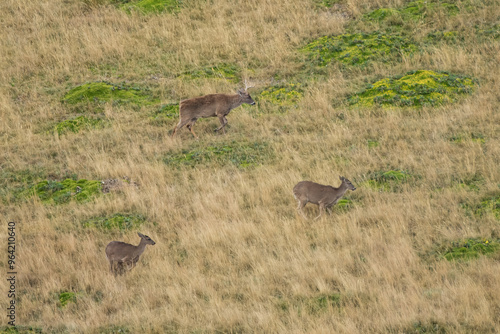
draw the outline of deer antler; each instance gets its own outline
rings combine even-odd
[[[248,86],[247,81],[247,80],[246,78],[244,82],[245,86],[245,91],[246,91],[250,88],[255,87],[252,85],[253,86]]]

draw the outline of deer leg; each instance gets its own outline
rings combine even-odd
[[[332,206],[327,206],[326,209],[327,212],[330,216],[332,213]]]
[[[222,129],[224,134],[225,134],[225,130],[224,128],[227,123],[228,123],[226,118],[225,115],[222,115],[218,116],[218,117],[221,124],[222,125],[215,130],[217,132],[221,130]]]
[[[319,206],[319,215],[313,219],[316,220],[321,217],[321,216],[325,210],[325,206],[324,203],[320,203]]]
[[[173,132],[173,133],[171,137],[173,138],[177,131],[178,130],[180,129],[185,125],[191,121],[190,119],[186,120],[181,119],[174,129]]]
[[[193,129],[194,124],[196,121],[197,120],[192,120],[186,125],[187,127],[196,139],[199,139],[197,135],[195,133]]]
[[[298,200],[298,204],[297,211],[299,211],[300,215],[301,214],[306,220],[307,218],[302,210],[302,209],[307,203],[307,201],[304,201],[304,202],[300,200]]]

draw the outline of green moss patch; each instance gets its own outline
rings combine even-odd
[[[361,184],[370,188],[375,189],[381,191],[389,191],[398,189],[401,185],[409,181],[413,176],[407,172],[400,170],[390,170],[388,171],[381,171],[370,173],[367,181],[361,183]]]
[[[266,142],[252,142],[248,143],[233,141],[229,143],[219,143],[207,146],[195,146],[189,149],[182,150],[181,152],[168,154],[163,158],[164,163],[173,166],[193,166],[203,164],[218,164],[223,166],[229,163],[239,167],[248,167],[257,165],[273,156]]]
[[[147,105],[159,103],[159,100],[151,97],[147,90],[137,87],[122,85],[118,85],[107,82],[93,82],[78,86],[72,89],[63,97],[62,101],[69,104],[75,104],[83,102],[89,102],[102,103],[111,102],[120,104],[123,103],[130,103],[143,105]]]
[[[33,196],[39,197],[42,202],[47,204],[51,203],[58,204],[66,203],[72,200],[79,202],[87,201],[101,193],[101,181],[80,179],[80,180],[67,179],[61,182],[48,180],[42,181],[21,192],[19,196],[23,198],[29,198]]]
[[[97,129],[105,127],[106,123],[105,121],[101,119],[89,118],[85,116],[80,116],[75,118],[63,121],[56,124],[53,129],[55,133],[56,131],[60,135],[70,132],[77,133],[82,130]]]
[[[138,1],[131,1],[126,3],[121,6],[121,8],[130,13],[132,11],[137,11],[144,14],[155,13],[161,13],[165,12],[172,13],[180,11],[181,6],[179,0],[142,0]]]
[[[76,293],[72,292],[62,292],[58,294],[59,306],[61,308],[65,307],[66,306],[71,302],[76,303],[77,295]]]
[[[312,315],[318,315],[326,312],[332,308],[338,308],[342,306],[342,296],[338,293],[331,294],[321,294],[317,296],[310,297],[300,296],[296,296],[291,298],[287,300],[281,300],[277,303],[277,307],[282,311],[287,312],[296,312],[300,314],[305,313]]]
[[[147,220],[143,215],[137,214],[124,214],[118,213],[113,215],[104,217],[95,217],[87,220],[82,223],[82,226],[86,228],[95,228],[103,230],[120,230],[120,231],[137,229],[141,227]]]
[[[421,70],[409,72],[403,76],[391,78],[386,78],[369,85],[362,91],[349,97],[348,101],[351,106],[362,107],[372,107],[376,105],[384,107],[401,107],[406,106],[411,107],[432,106],[444,104],[458,101],[462,97],[472,93],[475,86],[474,80],[468,77],[451,74],[444,72],[439,73],[434,71]]]
[[[183,72],[180,76],[181,77],[192,79],[205,79],[209,78],[222,79],[227,80],[231,82],[238,82],[240,79],[240,68],[233,64],[222,63],[216,65],[199,68]]]
[[[482,255],[494,253],[500,250],[500,239],[491,239],[474,238],[449,242],[440,247],[436,251],[437,254],[449,261],[459,260],[464,261],[478,258]]]
[[[334,61],[339,61],[347,65],[362,65],[374,60],[378,61],[387,62],[400,59],[402,54],[408,54],[417,50],[416,45],[407,37],[397,34],[392,35],[376,32],[372,33],[364,33],[346,34],[335,36],[328,36],[322,37],[310,43],[301,49],[306,55],[308,61],[312,62],[318,66],[325,66]]]

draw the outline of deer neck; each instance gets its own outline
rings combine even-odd
[[[143,239],[142,238],[138,246],[136,246],[136,250],[134,252],[134,257],[140,256],[144,251],[145,249],[147,244],[145,240]]]
[[[343,196],[348,189],[347,185],[343,182],[342,183],[339,187],[340,188],[337,188],[339,192],[340,196]]]
[[[231,103],[231,109],[238,107],[243,104],[241,96],[238,94],[236,94],[232,96]]]

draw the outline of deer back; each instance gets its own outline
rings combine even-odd
[[[183,100],[180,103],[180,114],[181,118],[186,119],[213,117],[220,113],[227,114],[232,109],[240,105],[240,96],[237,94],[233,95],[223,94],[210,94],[204,96]]]

